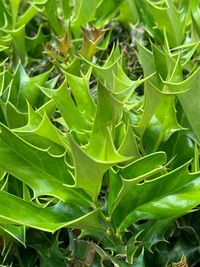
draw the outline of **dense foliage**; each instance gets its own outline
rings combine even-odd
[[[117,266],[121,267],[198,266],[200,259],[199,221],[200,187],[199,157],[200,125],[199,121],[200,109],[200,70],[199,66],[200,8],[200,0],[56,0],[0,0],[0,202],[0,233],[1,265],[6,266],[34,267],[61,266]]]

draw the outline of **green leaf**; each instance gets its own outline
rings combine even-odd
[[[1,121],[3,122],[9,126],[11,128],[15,128],[20,127],[26,124],[27,120],[27,114],[22,112],[18,111],[14,105],[13,107],[13,104],[9,102],[3,102],[0,98],[0,103],[4,119],[4,120]],[[5,119],[5,123],[4,121]]]
[[[76,199],[77,203],[81,203],[87,206],[88,197],[84,193],[72,188],[75,182],[71,173],[72,169],[66,164],[64,156],[58,156],[58,157],[50,155],[47,150],[42,150],[35,147],[27,143],[7,129],[5,126],[1,125],[0,142],[0,168],[12,174],[29,186],[33,189],[35,197],[43,195],[47,195],[56,197],[64,201],[73,201]]]
[[[39,87],[50,97],[54,100],[64,119],[69,129],[73,131],[82,132],[89,130],[90,126],[88,122],[86,121],[84,113],[79,110],[75,104],[70,94],[66,81],[61,84],[61,86],[56,90],[51,90],[44,88]]]
[[[94,102],[90,94],[89,89],[89,83],[91,72],[91,70],[90,69],[86,75],[82,75],[82,77],[78,77],[68,73],[66,73],[67,81],[71,89],[76,100],[77,107],[79,108],[80,112],[84,113],[87,119],[90,120],[93,118],[96,110],[96,107]]]
[[[178,124],[176,117],[176,112],[174,104],[174,97],[172,96],[167,96],[169,97],[164,97],[163,100],[156,111],[151,119],[147,128],[144,134],[143,143],[143,144],[148,150],[149,151],[155,151],[158,149],[162,142],[166,142],[167,139],[176,131],[180,130],[181,128]]]
[[[165,1],[166,5],[162,6],[155,4],[150,1],[146,1],[142,0],[140,3],[134,2],[137,6],[138,12],[140,15],[141,20],[149,31],[163,44],[164,40],[164,32],[166,32],[167,38],[171,47],[175,47],[182,44],[185,33],[185,26],[186,28],[185,22],[181,13],[183,13],[183,10],[177,10],[173,1],[169,0]]]
[[[10,33],[11,33],[13,46],[15,59],[15,63],[17,64],[19,60],[24,64],[26,59],[26,53],[25,36],[25,25],[22,25],[21,27],[17,29],[13,29]]]
[[[199,112],[199,99],[198,94],[199,90],[197,90],[198,86],[199,77],[200,69],[198,69],[193,73],[185,80],[178,83],[164,82],[165,86],[167,87],[169,91],[174,92],[184,92],[180,94],[179,93],[178,97],[181,104],[190,124],[198,139],[200,138],[200,132],[199,125],[197,122],[196,117],[198,116]],[[193,104],[191,106],[191,100]],[[193,96],[195,95],[196,97]]]
[[[43,149],[47,149],[50,154],[59,156],[65,154],[65,145],[61,140],[62,136],[66,138],[66,136],[62,135],[62,133],[53,126],[46,114],[45,113],[42,117],[38,112],[34,112],[30,106],[29,107],[29,120],[27,125],[23,127],[15,129],[14,131],[21,137],[29,143],[30,143],[35,146]]]
[[[126,23],[130,22],[134,24],[136,24],[138,22],[139,18],[138,14],[134,1],[128,0],[125,1],[124,0],[120,6],[120,10],[119,8],[120,14],[117,18],[118,20],[123,22]]]
[[[79,188],[79,187],[82,188],[91,195],[96,202],[97,198],[101,188],[102,179],[105,172],[113,163],[108,162],[104,161],[104,162],[94,158],[87,154],[70,138],[70,142],[73,159],[74,163],[75,171],[75,177],[76,181],[75,186]]]
[[[120,118],[122,115],[122,105],[118,102],[112,97],[110,92],[101,84],[99,84],[98,89],[98,99],[96,116],[94,122],[91,136],[88,147],[86,149],[87,153],[93,157],[101,161],[105,161],[108,163],[114,163],[124,161],[129,159],[119,154],[116,150],[114,146],[113,139],[115,125],[119,122]]]
[[[7,233],[13,237],[25,246],[25,227],[23,226],[14,225],[6,224],[1,224],[0,226],[1,230],[5,231]]]
[[[137,241],[141,241],[146,249],[152,252],[152,248],[155,244],[159,242],[164,241],[166,242],[165,235],[171,224],[173,220],[172,218],[165,218],[167,219],[155,220],[150,220],[143,224],[141,228],[143,229],[139,231],[138,232],[136,239]]]
[[[104,0],[100,2],[95,15],[96,15],[97,23],[98,23],[97,25],[99,26],[103,24],[106,24],[107,21],[116,14],[120,6],[123,2],[123,0],[117,0],[119,1],[112,0],[108,1]]]
[[[0,218],[0,222],[4,222],[6,220],[10,223],[26,225],[27,226],[42,230],[47,231],[53,232],[60,228],[65,227],[80,227],[84,229],[94,229],[97,231],[103,231],[104,227],[100,223],[98,218],[99,210],[93,211],[85,215],[81,209],[75,205],[68,205],[59,203],[53,207],[45,208],[38,207],[34,204],[25,201],[6,192],[0,191],[0,211],[1,209]]]
[[[199,83],[198,83],[200,76],[200,71],[198,71],[198,75],[195,75],[195,73],[192,77],[192,83],[188,89],[190,89],[188,91],[183,94],[179,95],[179,97],[178,97],[181,104],[186,115],[191,126],[199,141],[200,139],[200,127],[198,123],[197,124],[197,119],[200,113],[199,102],[199,92],[198,87],[199,89]],[[184,82],[182,83],[183,87],[185,85]],[[192,100],[192,104],[191,106],[191,102]]]
[[[81,36],[80,35],[81,26],[83,26],[87,24],[88,22],[93,20],[95,15],[96,8],[101,4],[102,0],[90,0],[86,1],[82,0],[77,0],[79,1],[75,1],[74,9],[73,11],[72,30],[77,37]],[[92,10],[91,8],[92,6]]]
[[[173,218],[178,217],[188,212],[197,205],[199,204],[199,191],[198,187],[199,181],[199,173],[195,174],[189,174],[187,169],[189,164],[185,164],[179,168],[169,173],[152,180],[145,182],[141,184],[134,185],[130,193],[126,195],[119,205],[115,211],[113,215],[113,219],[117,227],[118,231],[123,231],[131,224],[139,220],[150,219],[162,219]],[[166,211],[163,214],[163,209]]]
[[[60,19],[58,15],[59,3],[53,0],[47,0],[49,1],[45,1],[45,10],[44,12],[48,18],[48,20],[56,36],[58,36],[63,37],[65,33],[65,29],[63,21],[61,20]]]
[[[117,151],[118,151],[118,153],[124,156],[129,157],[133,157],[134,159],[139,158],[140,155],[139,150],[137,143],[136,136],[135,136],[133,131],[131,127],[128,125],[125,135],[123,139],[120,144],[120,145]]]
[[[132,192],[133,188],[140,182],[144,181],[156,173],[160,173],[163,169],[163,165],[166,161],[166,155],[162,152],[156,152],[158,153],[151,154],[141,158],[120,169],[116,173],[112,171],[110,173],[110,189],[108,201],[108,210],[111,215],[117,207],[128,194]],[[130,207],[126,207],[127,209],[131,209],[131,205]]]

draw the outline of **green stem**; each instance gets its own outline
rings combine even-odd
[[[117,245],[122,245],[122,243],[121,236],[119,235],[117,235],[116,231],[110,219],[104,215],[102,211],[100,211],[100,214],[103,221],[107,227],[106,233],[105,233],[107,237],[108,237]]]

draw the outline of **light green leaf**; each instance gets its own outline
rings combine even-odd
[[[88,198],[86,194],[77,189],[73,188],[75,182],[72,175],[71,176],[72,169],[66,164],[64,156],[60,156],[56,157],[49,154],[47,150],[42,150],[35,147],[31,145],[24,141],[8,130],[5,126],[1,125],[0,142],[0,165],[1,169],[6,171],[12,174],[29,186],[34,190],[35,197],[43,195],[47,195],[56,197],[64,201],[75,201],[82,203],[82,205],[87,205]]]
[[[14,131],[21,137],[28,142],[35,146],[43,149],[47,149],[50,154],[59,156],[65,154],[65,147],[66,147],[61,140],[62,137],[66,139],[66,135],[62,134],[59,130],[54,127],[45,113],[42,117],[39,113],[40,112],[34,112],[30,106],[29,107],[29,120],[27,125],[23,127],[15,129]]]
[[[84,113],[87,119],[90,120],[93,118],[96,110],[96,107],[94,102],[90,94],[89,89],[89,84],[91,72],[91,70],[90,69],[86,75],[82,75],[82,77],[75,76],[71,74],[67,73],[66,72],[67,82],[71,89],[76,100],[77,107],[79,108],[80,112]]]
[[[85,114],[78,109],[73,100],[70,94],[66,81],[61,84],[61,86],[56,90],[51,90],[44,88],[40,87],[41,90],[54,100],[64,119],[69,129],[73,131],[82,132],[86,131],[90,129],[90,125],[88,121],[86,120],[85,115]]]
[[[180,130],[181,128],[178,123],[176,117],[176,112],[174,104],[174,100],[175,100],[173,96],[167,96],[169,97],[164,97],[158,108],[151,119],[147,128],[144,134],[143,143],[143,144],[148,150],[152,152],[157,150],[162,143],[162,142],[166,142],[167,139],[176,131]]]
[[[5,219],[9,221],[10,223],[19,224],[27,226],[46,231],[53,232],[60,228],[65,227],[74,227],[72,228],[80,227],[84,229],[100,231],[104,231],[105,230],[99,221],[98,216],[100,211],[98,210],[93,211],[85,215],[79,207],[75,205],[68,205],[59,203],[53,207],[47,208],[41,208],[34,204],[25,201],[6,192],[0,191],[0,211],[1,209],[0,218],[0,222],[4,222]]]
[[[93,20],[95,15],[96,8],[101,4],[102,0],[90,0],[86,1],[82,0],[76,0],[75,3],[73,12],[72,23],[72,30],[77,37],[81,36],[80,35],[81,26],[83,26],[87,24],[88,22]],[[92,6],[92,10],[91,8]]]
[[[115,163],[127,160],[129,159],[119,154],[116,150],[113,143],[113,138],[114,134],[115,126],[120,120],[122,115],[122,104],[118,102],[114,99],[109,91],[101,84],[99,84],[98,89],[98,99],[96,116],[95,118],[91,136],[88,147],[85,148],[88,154],[100,161],[105,161],[109,163]]]

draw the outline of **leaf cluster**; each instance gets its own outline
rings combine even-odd
[[[200,180],[199,157],[200,127],[198,121],[200,110],[199,81],[200,77],[199,58],[199,0],[165,0],[161,1],[139,0],[110,1],[82,0],[71,1],[37,0],[28,1],[12,0],[8,1],[0,0],[0,31],[0,198],[0,224],[2,263],[17,266],[106,266],[188,266],[195,266],[199,259],[198,214]],[[128,57],[129,48],[133,53],[133,58]],[[130,38],[122,40],[128,34]]]

